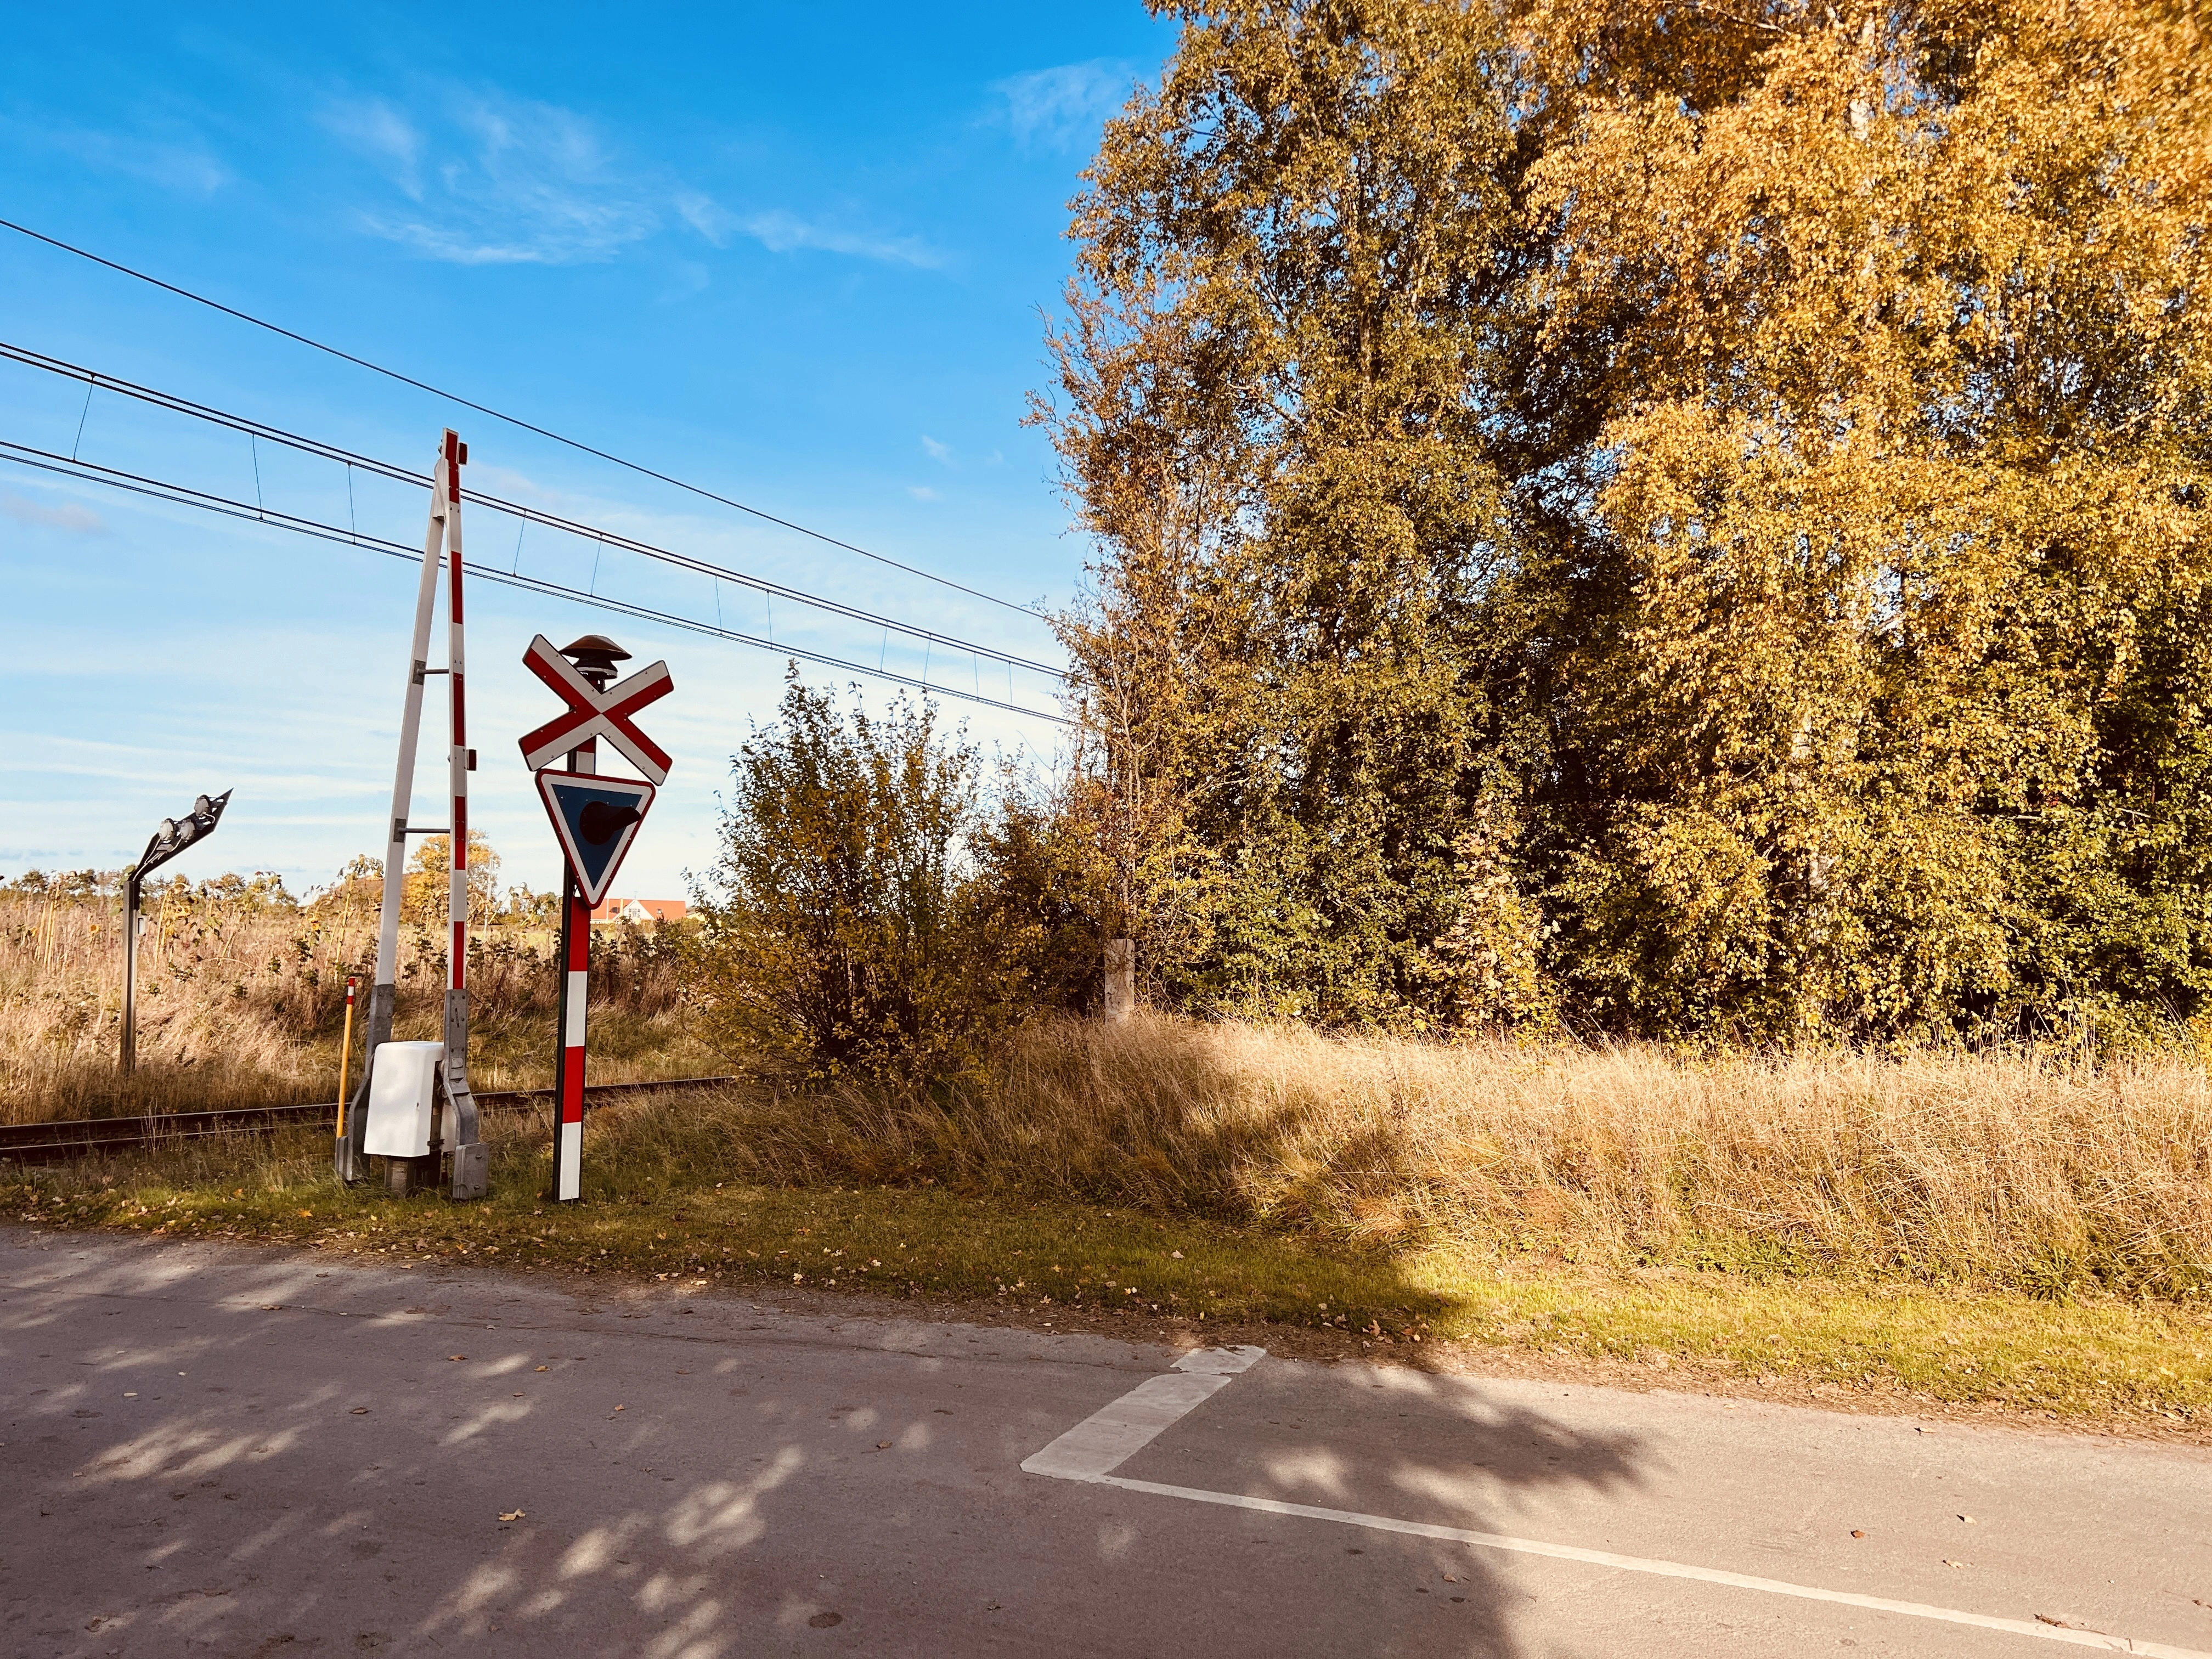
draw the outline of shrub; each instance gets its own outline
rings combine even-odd
[[[732,1059],[781,1060],[818,1078],[861,1074],[914,1085],[977,1071],[993,1033],[1018,1023],[1034,1006],[1043,926],[1033,908],[1009,902],[978,859],[979,846],[1028,857],[1030,842],[1019,837],[987,838],[981,755],[963,737],[941,738],[934,709],[899,700],[884,717],[840,714],[830,693],[809,690],[793,674],[775,726],[757,730],[736,756],[718,863],[696,891],[703,925],[691,944],[694,996],[710,1041]]]

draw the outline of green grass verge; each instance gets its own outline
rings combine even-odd
[[[1996,1405],[2079,1421],[2121,1418],[2212,1425],[2212,1316],[2192,1306],[2112,1298],[2059,1301],[1852,1282],[1665,1268],[1610,1274],[1566,1264],[1510,1265],[1438,1249],[1408,1255],[1337,1248],[1293,1232],[915,1187],[782,1188],[618,1170],[591,1176],[581,1203],[544,1202],[545,1156],[511,1139],[495,1160],[494,1196],[468,1206],[425,1196],[397,1202],[368,1184],[349,1191],[326,1175],[326,1140],[304,1135],[13,1173],[0,1182],[0,1212],[49,1226],[119,1228],[168,1237],[250,1238],[315,1247],[386,1262],[469,1261],[664,1282],[771,1281],[811,1289],[990,1304],[1027,1323],[1088,1323],[1099,1317],[1188,1318],[1193,1328],[1264,1325],[1340,1332],[1346,1347],[1409,1357],[1445,1342],[1789,1384],[1826,1385],[1957,1405]]]

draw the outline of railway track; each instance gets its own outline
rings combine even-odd
[[[337,1103],[322,1103],[114,1118],[55,1121],[0,1126],[0,1159],[22,1164],[43,1164],[99,1153],[167,1145],[174,1142],[263,1133],[279,1128],[336,1124]],[[740,1080],[733,1077],[718,1076],[587,1086],[586,1102],[630,1094],[726,1086]],[[520,1111],[553,1097],[551,1089],[475,1092],[480,1111]]]

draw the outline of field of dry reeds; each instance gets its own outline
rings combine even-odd
[[[1008,1046],[988,1081],[916,1097],[854,1085],[802,1094],[762,1087],[599,1116],[599,1155],[623,1163],[723,1171],[774,1184],[931,1184],[1301,1227],[1350,1242],[1613,1268],[1712,1268],[1759,1276],[1869,1278],[2063,1296],[2100,1291],[2193,1301],[2212,1296],[2212,1087],[2196,1058],[2176,1052],[2106,1060],[2043,1052],[1692,1059],[1651,1047],[1453,1045],[1142,1016],[1120,1027],[1068,1020],[1036,1028]]]
[[[1120,1027],[1076,1020],[1036,1024],[1004,1043],[987,1075],[921,1093],[860,1082],[805,1083],[766,1067],[734,1087],[606,1103],[586,1119],[583,1204],[546,1206],[550,1138],[543,1112],[491,1116],[492,1192],[484,1204],[388,1199],[380,1182],[338,1185],[320,1136],[303,1132],[198,1142],[0,1174],[0,1201],[20,1222],[271,1240],[334,1250],[709,1283],[724,1276],[976,1302],[1043,1322],[1138,1316],[1329,1328],[1352,1353],[1443,1340],[1686,1370],[1700,1385],[1762,1390],[1776,1379],[2172,1428],[2212,1420],[2212,1086],[2181,1049],[2105,1060],[2062,1053],[1685,1056],[1656,1048],[1433,1043],[1144,1016]],[[681,1006],[635,1028],[681,1031]]]
[[[853,1183],[1002,1193],[1292,1228],[1348,1243],[1617,1269],[1708,1267],[1754,1275],[1866,1278],[2061,1296],[2098,1291],[2189,1301],[2212,1297],[2212,1084],[2198,1055],[2179,1046],[2100,1058],[2077,1049],[1702,1055],[1637,1045],[1455,1043],[1142,1015],[1125,1024],[1048,1020],[1008,1039],[984,1077],[917,1092],[861,1083],[754,1085],[596,1116],[594,1158],[696,1178],[704,1170],[781,1187]],[[366,908],[258,907],[200,896],[156,906],[142,953],[140,1072],[126,1084],[115,1072],[121,957],[115,907],[0,896],[0,1121],[331,1098],[347,973],[366,976],[374,918]],[[593,1076],[607,1082],[734,1069],[688,1034],[679,963],[665,941],[625,930],[595,939]],[[481,1088],[541,1085],[550,1075],[555,982],[545,936],[495,927],[471,945],[473,1075]],[[444,969],[433,933],[407,936],[398,1034],[434,1035]]]
[[[362,903],[295,908],[258,902],[251,893],[174,893],[149,904],[139,961],[137,1072],[127,1080],[118,1073],[123,960],[119,902],[0,894],[0,1121],[13,1122],[327,1100],[336,1092],[346,976],[358,975],[365,999],[375,946],[375,912]],[[593,939],[592,1076],[611,1082],[724,1069],[683,1036],[673,956],[652,933],[604,928]],[[544,931],[501,927],[482,930],[471,943],[471,1079],[481,1089],[542,1086],[550,1077],[556,1009],[551,937]],[[403,928],[397,1036],[436,1036],[446,967],[442,939],[434,933]],[[356,1026],[353,1066],[358,1075],[361,1031]]]

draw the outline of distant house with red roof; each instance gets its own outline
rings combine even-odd
[[[681,900],[650,900],[610,897],[593,909],[590,916],[593,926],[611,925],[627,921],[635,925],[667,923],[683,921],[688,914],[687,903]]]

